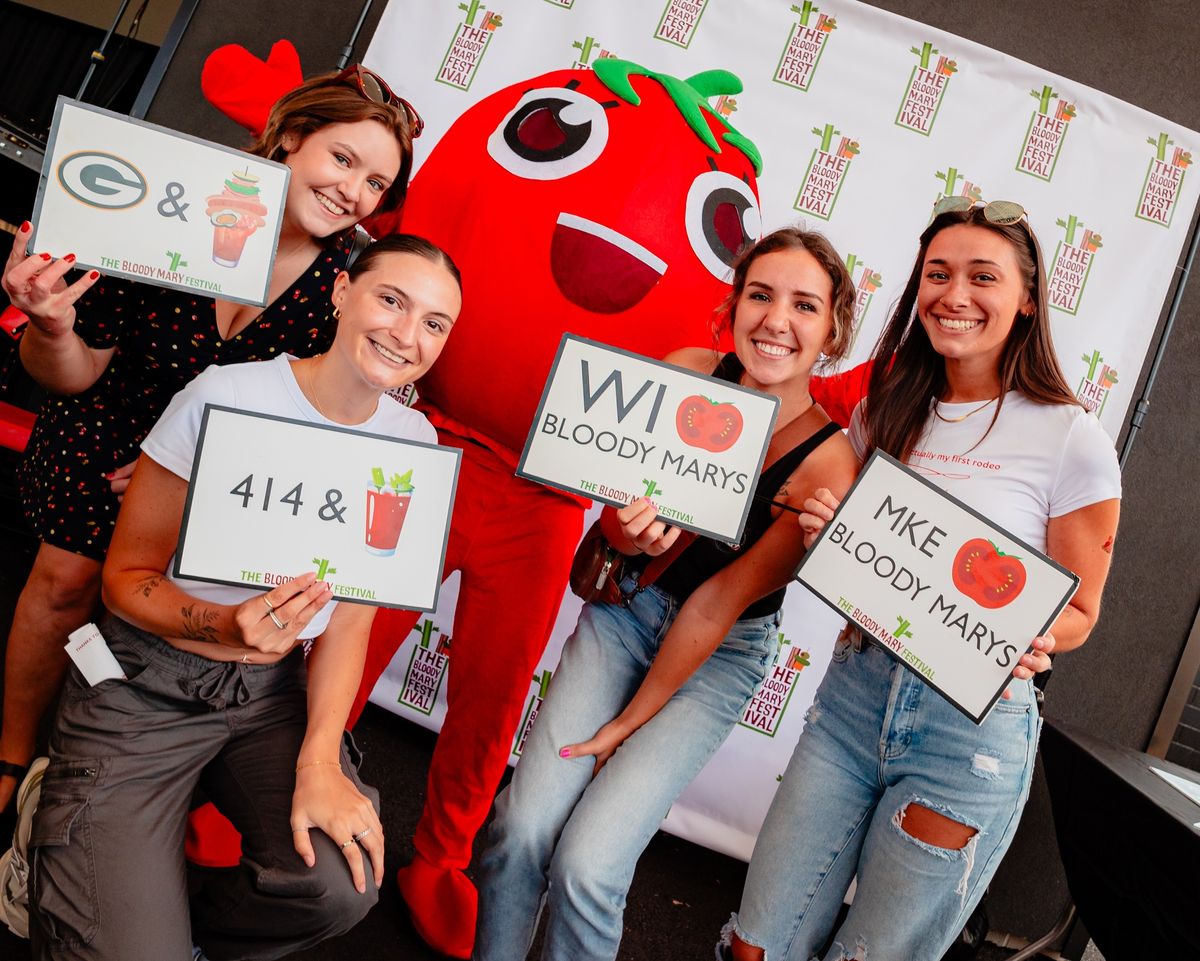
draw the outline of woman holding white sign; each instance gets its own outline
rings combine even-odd
[[[873,643],[844,632],[756,844],[740,911],[724,930],[724,945],[735,961],[864,957],[940,959],[983,894],[1016,830],[1029,791],[1040,724],[1032,676],[1050,667],[1049,653],[1081,646],[1097,620],[1119,514],[1120,476],[1112,441],[1072,394],[1054,355],[1042,254],[1021,207],[1005,200],[974,207],[964,197],[941,200],[922,238],[914,270],[875,351],[867,399],[854,414],[849,437],[861,462],[876,448],[896,457],[991,521],[1080,576],[1080,586],[1049,632],[1018,660],[1006,695],[979,726]],[[809,542],[833,515],[839,497],[826,489],[807,501],[801,522]],[[854,877],[858,885],[847,918],[833,930],[843,898]],[[1004,583],[980,576],[985,588],[999,590]],[[981,554],[970,562],[981,566],[1000,560]]]
[[[372,73],[358,66],[312,79],[279,100],[251,153],[289,165],[291,174],[266,309],[88,273],[68,286],[65,279],[75,255],[24,254],[33,229],[27,221],[18,231],[2,282],[13,304],[31,318],[21,343],[21,361],[51,396],[43,404],[19,474],[26,517],[42,543],[15,611],[7,649],[3,727],[0,731],[0,811],[5,807],[33,750],[39,720],[59,688],[67,663],[62,649],[66,634],[90,620],[99,596],[101,567],[138,445],[176,392],[208,366],[267,359],[287,352],[306,357],[329,347],[334,333],[327,291],[355,245],[354,223],[377,210],[391,210],[403,203],[411,162],[411,142],[422,126],[415,112]],[[235,179],[227,189],[228,203],[255,214],[260,209],[252,182]]]
[[[266,591],[178,578],[171,573],[206,403],[430,444],[437,434],[423,415],[384,393],[413,382],[438,358],[462,305],[459,272],[446,254],[420,237],[396,234],[370,247],[332,284],[332,302],[341,319],[329,352],[302,360],[285,354],[266,362],[210,368],[176,396],[149,435],[126,495],[104,569],[104,600],[112,612],[91,644],[112,649],[111,670],[95,685],[72,669],[62,697],[30,843],[32,905],[44,957],[152,961],[189,957],[194,943],[216,958],[270,958],[304,948],[354,925],[374,903],[383,872],[384,845],[375,792],[358,780],[356,752],[343,727],[359,683],[374,607],[333,601],[330,586],[311,571]],[[242,834],[242,863],[188,892],[183,849],[185,817],[198,784]],[[299,510],[299,491],[274,496]],[[310,494],[304,510],[318,511]]]
[[[512,782],[499,799],[480,864],[480,909],[474,956],[481,961],[518,961],[527,955],[544,894],[549,916],[543,959],[614,959],[621,938],[623,906],[636,863],[673,801],[724,741],[762,683],[777,652],[779,615],[784,592],[804,551],[802,531],[778,504],[798,508],[818,486],[846,491],[856,466],[848,443],[809,394],[809,377],[822,356],[837,358],[849,348],[855,288],[840,258],[823,236],[786,228],[768,236],[738,258],[725,313],[736,351],[723,356],[709,348],[677,351],[668,362],[778,396],[781,405],[741,544],[727,545],[700,536],[681,549],[651,585],[649,563],[675,548],[681,532],[656,519],[656,506],[641,497],[622,509],[605,508],[601,524],[610,543],[627,558],[619,603],[586,603],[522,751]]]

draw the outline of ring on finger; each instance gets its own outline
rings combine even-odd
[[[272,604],[265,594],[261,596],[269,610],[274,611],[276,608],[276,606]]]
[[[352,846],[356,843],[356,839],[352,836],[350,839],[340,844],[341,849],[345,849]]]
[[[372,832],[372,828],[368,827],[363,830],[357,834],[353,835],[353,841],[357,842],[361,840]]]
[[[275,625],[278,630],[285,630],[287,627],[287,622],[281,621],[275,611],[271,610],[268,615],[269,617]]]

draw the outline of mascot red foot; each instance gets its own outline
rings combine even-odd
[[[587,502],[513,476],[561,335],[564,330],[656,358],[678,348],[713,343],[713,310],[727,294],[729,269],[738,250],[761,233],[756,178],[761,166],[757,149],[708,106],[708,97],[741,92],[739,79],[716,69],[682,81],[624,61],[603,59],[591,70],[561,70],[509,86],[474,105],[455,122],[422,165],[400,215],[403,230],[425,236],[451,253],[464,276],[464,307],[439,362],[419,384],[420,406],[437,428],[440,442],[464,453],[443,575],[461,572],[448,681],[448,710],[430,766],[424,809],[414,836],[415,857],[397,879],[418,933],[433,947],[452,958],[471,955],[478,897],[465,872],[509,755],[530,682],[555,621]],[[362,685],[350,721],[356,721],[376,681],[419,619],[417,614],[381,609],[375,621]],[[401,227],[395,221],[370,225],[376,237]],[[219,107],[223,95],[205,90]]]

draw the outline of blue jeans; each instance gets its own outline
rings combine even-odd
[[[935,961],[941,957],[984,892],[1014,834],[1029,791],[1040,724],[1031,682],[1011,682],[1012,700],[1000,700],[979,727],[876,646],[839,642],[792,758],[759,835],[749,869],[740,912],[727,927],[748,943],[765,949],[767,961],[810,961],[826,943],[852,877],[858,884],[851,909],[825,959],[887,958],[891,961]],[[907,805],[917,804],[974,829],[976,833],[959,851],[936,847],[908,835],[900,825]]]
[[[563,759],[557,754],[563,745],[584,741],[621,712],[637,690],[679,608],[671,597],[651,586],[632,597],[627,605],[585,604],[527,741],[511,782],[498,799],[479,865],[480,906],[474,957],[479,961],[523,961],[529,953],[544,897],[549,914],[542,958],[580,961],[615,958],[623,928],[623,912],[635,865],[676,798],[725,740],[763,680],[777,652],[778,614],[736,622],[723,642],[656,715],[623,743],[593,780],[593,757]]]

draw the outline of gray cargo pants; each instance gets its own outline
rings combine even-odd
[[[109,616],[101,629],[128,678],[89,686],[74,668],[68,677],[51,741],[50,760],[31,837],[34,957],[59,961],[191,961],[193,941],[214,961],[275,958],[308,947],[355,925],[378,900],[368,863],[366,895],[356,892],[339,846],[318,830],[311,831],[317,864],[309,870],[293,848],[290,823],[295,763],[307,725],[305,670],[300,650],[274,665],[221,663],[180,651],[155,636]],[[243,856],[237,869],[211,876],[190,902],[184,854],[185,819],[197,784],[242,833]],[[358,780],[357,752],[347,737],[341,752],[342,771],[378,806],[378,794]]]

